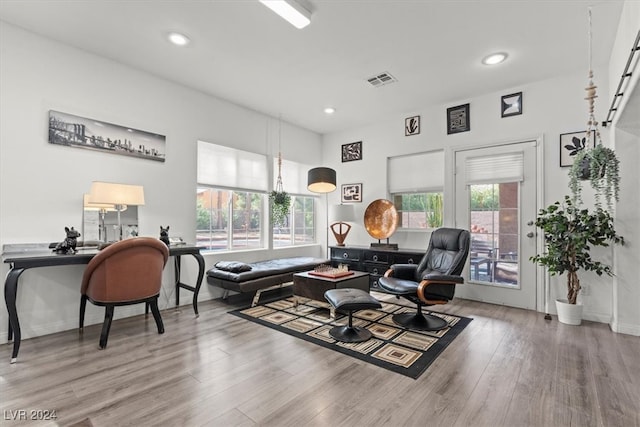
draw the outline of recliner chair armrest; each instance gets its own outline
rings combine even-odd
[[[422,281],[419,284],[416,290],[417,296],[425,305],[447,304],[449,300],[453,298],[456,283],[457,284],[465,283],[462,277],[458,276],[435,274],[425,274]],[[432,286],[432,288],[427,287]]]
[[[395,277],[401,279],[411,280],[415,280],[415,275],[418,265],[414,264],[393,264],[384,274],[385,277]]]

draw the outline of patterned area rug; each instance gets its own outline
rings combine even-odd
[[[396,325],[392,319],[392,314],[415,311],[415,307],[409,307],[387,302],[381,300],[382,308],[378,310],[364,310],[353,313],[353,324],[370,330],[374,336],[367,341],[359,343],[339,343],[330,336],[329,331],[336,324],[347,324],[348,316],[336,312],[336,319],[331,319],[327,303],[302,298],[296,309],[294,296],[260,305],[255,307],[235,310],[229,313],[305,340],[413,378],[418,378],[438,356],[469,323],[472,319],[423,310],[444,319],[451,325],[443,330],[435,332],[408,330]]]

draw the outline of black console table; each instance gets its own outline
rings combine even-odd
[[[16,363],[21,341],[21,333],[16,303],[18,280],[21,274],[26,270],[31,268],[57,266],[88,264],[91,259],[98,253],[97,249],[80,248],[76,254],[57,254],[46,248],[40,248],[32,250],[27,249],[23,252],[18,252],[3,254],[3,263],[10,263],[10,269],[6,277],[4,289],[4,294],[9,318],[8,341],[14,340],[11,363]],[[170,256],[174,257],[176,299],[176,306],[179,306],[179,293],[180,288],[186,289],[193,292],[193,306],[196,317],[198,316],[197,299],[204,275],[204,268],[205,264],[199,247],[188,245],[169,246]],[[189,286],[180,281],[181,267],[181,259],[182,255],[191,255],[197,260],[199,269],[197,281],[195,286]]]
[[[370,276],[370,288],[380,291],[378,284],[378,280],[388,269],[391,264],[418,264],[426,252],[426,250],[409,249],[392,249],[361,246],[330,246],[330,252],[331,264],[335,267],[340,264],[344,264],[348,265],[350,270],[368,272]]]

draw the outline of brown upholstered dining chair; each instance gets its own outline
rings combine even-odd
[[[82,278],[79,326],[81,334],[83,330],[86,304],[87,300],[96,305],[105,307],[105,316],[99,343],[100,350],[106,347],[114,311],[114,307],[139,303],[146,303],[151,309],[160,335],[165,332],[158,306],[158,300],[162,279],[162,273],[169,256],[169,251],[166,244],[157,239],[148,237],[136,237],[117,242],[100,251],[89,263]]]
[[[446,328],[449,324],[441,317],[422,313],[422,306],[428,306],[438,304],[445,304],[453,298],[456,284],[465,283],[461,274],[466,262],[469,253],[470,241],[470,234],[468,230],[449,228],[439,228],[432,233],[427,251],[419,264],[394,264],[378,282],[381,289],[398,297],[403,297],[417,304],[417,308],[415,312],[395,314],[391,317],[394,322],[409,329],[434,331]]]

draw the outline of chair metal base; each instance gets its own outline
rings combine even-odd
[[[332,337],[338,341],[342,342],[353,343],[366,341],[372,337],[372,333],[368,330],[360,327],[353,327],[349,325],[340,325],[332,328],[329,333]]]
[[[392,320],[398,325],[405,327],[404,328],[425,331],[438,331],[444,329],[449,326],[448,322],[439,317],[431,315],[425,315],[420,312],[408,313],[396,314],[392,316]]]

